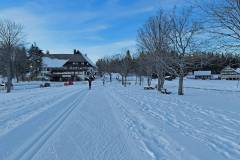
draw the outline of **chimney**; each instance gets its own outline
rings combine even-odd
[[[73,52],[74,52],[74,53],[75,55],[77,51],[76,50],[75,48]]]

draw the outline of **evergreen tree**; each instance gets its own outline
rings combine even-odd
[[[41,49],[39,49],[39,48],[36,44],[35,42],[34,44],[32,44],[28,52],[28,59],[30,63],[29,62],[30,75],[32,80],[37,78],[39,76],[41,69],[42,65],[42,61],[43,53]]]
[[[17,48],[16,51],[16,55],[15,66],[14,64],[15,68],[15,76],[17,80],[17,82],[20,80],[24,81],[25,80],[25,76],[26,74],[29,70],[29,61],[27,56],[27,52],[25,47],[21,47],[23,48]]]

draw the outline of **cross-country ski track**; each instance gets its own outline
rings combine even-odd
[[[231,111],[233,104],[228,111],[220,105],[216,107],[213,102],[214,98],[224,99],[231,96],[232,104],[237,103],[239,98],[239,92],[222,92],[211,90],[205,91],[188,88],[189,96],[193,93],[203,97],[212,96],[213,100],[209,100],[209,106],[206,106],[204,102],[199,102],[197,98],[180,97],[176,95],[161,95],[155,91],[144,91],[140,86],[134,86],[124,87],[116,82],[102,86],[101,82],[95,81],[90,91],[86,84],[64,87],[33,89],[24,92],[18,91],[8,94],[0,94],[4,97],[0,101],[0,160],[114,160],[214,160],[235,160],[240,158],[240,147],[239,143],[240,131],[240,113]]]

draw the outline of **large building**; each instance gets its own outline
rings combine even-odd
[[[48,54],[44,55],[43,59],[43,63],[41,71],[41,74],[39,78],[46,80],[55,81],[65,81],[72,80],[77,81],[84,80],[90,76],[94,74],[95,74],[96,68],[95,64],[88,58],[86,54],[82,54],[80,51],[76,50],[75,49],[73,54]]]

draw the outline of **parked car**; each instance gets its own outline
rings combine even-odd
[[[72,82],[71,80],[66,82],[65,81],[64,86],[73,85],[74,85],[73,80]]]
[[[3,81],[0,85],[0,90],[5,90],[6,89],[6,85]]]
[[[73,81],[68,81],[69,86],[70,85],[74,85]]]

